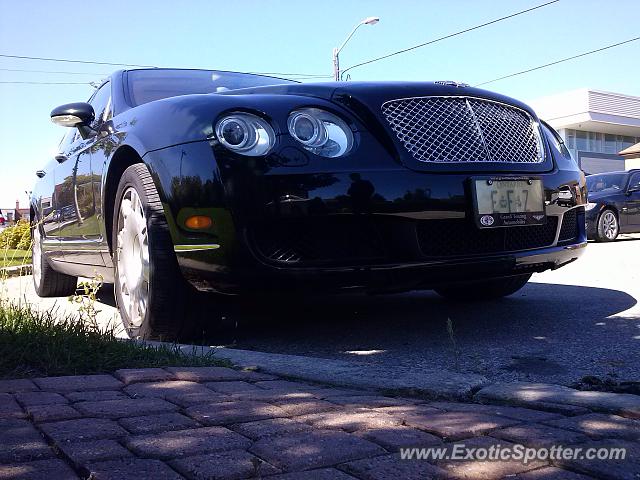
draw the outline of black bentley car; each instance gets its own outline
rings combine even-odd
[[[586,212],[587,230],[588,238],[603,242],[614,241],[620,233],[640,233],[640,169],[625,171],[611,172],[586,176],[588,191],[588,203],[585,208]]]
[[[536,272],[558,268],[578,258],[586,244],[585,221],[586,181],[556,132],[540,121],[529,107],[516,100],[454,82],[410,83],[360,82],[303,84],[271,77],[218,71],[167,69],[140,69],[115,72],[86,103],[71,103],[52,110],[52,122],[68,128],[55,157],[41,172],[32,196],[34,282],[39,296],[69,295],[75,289],[77,276],[101,275],[115,286],[115,295],[124,323],[132,336],[175,338],[188,330],[189,318],[184,314],[190,293],[198,290],[234,295],[262,292],[334,292],[360,290],[371,294],[431,288],[446,297],[466,300],[495,298],[515,293]],[[211,322],[220,316],[211,311]]]

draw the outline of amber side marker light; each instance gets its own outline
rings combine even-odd
[[[212,226],[213,222],[211,218],[207,216],[198,215],[188,217],[185,221],[185,227],[196,230],[208,229]]]

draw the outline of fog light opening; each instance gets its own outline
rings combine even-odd
[[[214,224],[211,218],[207,216],[201,215],[195,215],[188,217],[185,221],[185,226],[190,229],[197,230],[202,230],[210,228]]]

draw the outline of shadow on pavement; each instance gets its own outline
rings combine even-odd
[[[374,362],[390,362],[435,368],[455,369],[508,379],[547,379],[551,377],[573,381],[584,375],[621,375],[638,378],[638,366],[630,352],[638,352],[640,316],[621,314],[636,305],[636,299],[626,293],[611,289],[538,283],[529,283],[524,289],[508,298],[484,303],[455,303],[444,300],[431,291],[381,296],[351,295],[331,296],[251,298],[235,305],[231,328],[219,330],[206,327],[209,297],[205,302],[201,316],[205,326],[203,342],[214,344],[229,344],[238,348]],[[451,319],[453,335],[448,333],[447,319]]]

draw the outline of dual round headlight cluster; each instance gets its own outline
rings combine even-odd
[[[316,108],[305,108],[291,112],[287,121],[288,130],[291,136],[307,150],[317,155],[330,158],[339,157],[347,154],[353,146],[353,133],[347,124],[337,116],[324,110]],[[233,112],[219,119],[215,126],[215,132],[220,143],[230,150],[246,156],[260,156],[265,155],[274,147],[276,138],[275,132],[268,122],[256,115],[243,112]]]

